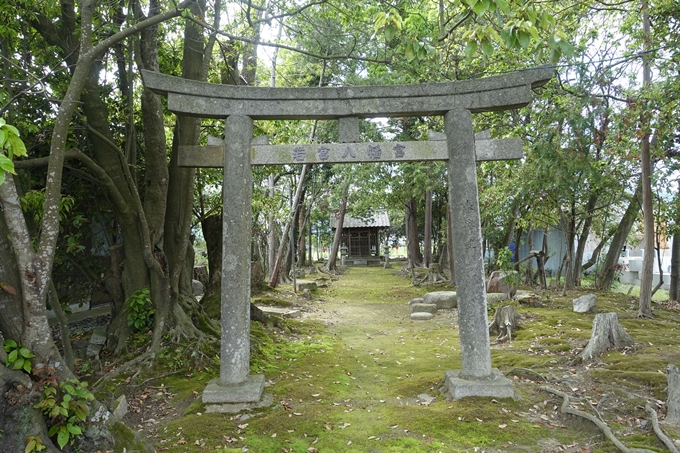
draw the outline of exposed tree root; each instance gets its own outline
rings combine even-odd
[[[156,355],[148,351],[127,362],[107,373],[94,383],[92,387],[92,392],[96,393],[102,390],[102,386],[106,383],[123,374],[139,368],[148,360],[153,359]]]
[[[652,425],[654,431],[657,436],[664,444],[668,448],[671,453],[680,453],[675,446],[673,442],[661,429],[658,422],[657,414],[652,405],[648,403],[645,407],[647,414]]]
[[[580,411],[569,407],[570,400],[570,396],[558,390],[548,387],[543,386],[540,388],[547,392],[563,398],[563,401],[559,411],[563,414],[567,414],[583,418],[590,421],[597,426],[606,438],[610,441],[623,453],[652,453],[652,450],[642,449],[635,448],[631,449],[627,447],[615,437],[609,426],[591,414],[586,412]]]
[[[515,367],[506,373],[505,372],[506,376],[518,376],[520,377],[529,374],[533,375],[538,378],[539,381],[547,381],[547,378],[541,374],[529,368],[519,367]]]

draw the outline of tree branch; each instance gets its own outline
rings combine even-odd
[[[265,46],[283,49],[298,53],[304,55],[324,61],[350,59],[360,61],[384,64],[389,64],[391,60],[387,60],[351,55],[351,50],[348,54],[336,55],[324,55],[306,51],[302,49],[290,46],[284,44],[274,43],[257,39],[252,39],[228,33],[221,30],[216,30],[210,25],[203,21],[201,21],[194,17],[190,17],[189,19],[217,34],[225,37],[231,40],[243,42],[248,44]]]

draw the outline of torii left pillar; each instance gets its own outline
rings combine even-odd
[[[220,410],[228,411],[230,405],[237,409],[261,402],[264,385],[264,375],[250,375],[250,296],[251,262],[250,251],[252,212],[252,186],[251,143],[253,128],[252,117],[241,115],[232,115],[226,118],[225,130],[224,167],[223,200],[223,247],[222,280],[220,377],[211,381],[203,392],[202,399],[204,403],[220,404]]]

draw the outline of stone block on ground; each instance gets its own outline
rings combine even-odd
[[[507,281],[509,276],[512,274],[517,274],[516,270],[508,273],[501,271],[494,271],[491,275],[488,282],[487,287],[487,293],[508,293],[512,298],[516,294],[517,288],[513,286]]]
[[[415,312],[410,315],[410,319],[415,320],[429,320],[434,318],[436,316],[432,313],[422,312]]]
[[[315,281],[309,280],[297,280],[297,287],[298,291],[303,291],[306,289],[312,291],[316,290],[317,288],[317,284]]]
[[[257,307],[263,312],[270,315],[278,316],[284,318],[298,318],[302,316],[300,310],[288,308],[261,306]]]
[[[128,403],[125,395],[121,395],[118,399],[116,399],[113,405],[112,415],[114,422],[122,421],[123,417],[127,414],[128,410]]]
[[[89,344],[86,351],[86,356],[91,357],[97,357],[102,349],[102,345],[90,344]]]
[[[303,269],[296,269],[295,271],[295,275],[296,279],[301,279],[305,278],[306,274],[305,270]],[[291,280],[293,277],[293,273],[291,270],[290,276]]]
[[[573,300],[573,311],[577,313],[597,313],[596,302],[597,298],[595,294],[588,294]]]
[[[526,307],[535,308],[542,307],[542,304],[538,295],[534,293],[522,293],[524,294],[514,296],[515,298],[521,306]]]
[[[89,341],[90,344],[99,345],[104,345],[107,339],[107,332],[106,327],[100,326],[94,329]]]
[[[417,303],[424,303],[423,298],[415,298],[410,301],[409,301],[408,305],[410,306]]]
[[[487,293],[486,296],[487,304],[492,304],[507,300],[509,299],[509,297],[507,293]]]
[[[416,303],[411,305],[412,314],[413,313],[430,313],[434,314],[436,313],[438,309],[436,304]]]
[[[452,291],[439,291],[435,292],[426,293],[423,297],[423,302],[427,304],[435,304],[438,309],[448,309],[457,308],[457,296],[456,292]]]
[[[200,296],[204,294],[204,287],[202,283],[198,280],[192,280],[192,291],[194,296],[196,297]]]

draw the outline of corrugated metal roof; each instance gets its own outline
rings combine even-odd
[[[386,228],[390,227],[390,223],[389,218],[386,212],[376,212],[371,217],[363,218],[355,218],[348,215],[345,215],[343,223],[343,228],[362,228],[373,227]],[[331,215],[330,223],[332,229],[336,229],[336,219],[335,215]]]

